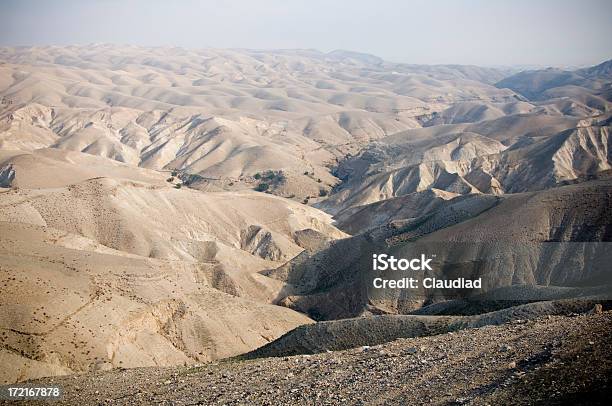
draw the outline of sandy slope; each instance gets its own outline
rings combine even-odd
[[[24,224],[0,222],[3,237],[0,248],[3,294],[1,298],[0,333],[2,337],[0,380],[7,383],[34,377],[122,367],[174,365],[208,360],[236,354],[270,341],[290,328],[310,321],[296,312],[222,292],[222,278],[218,277],[210,265],[153,259],[126,254],[98,245],[94,241],[50,228]]]
[[[132,167],[110,160],[81,153],[47,149],[28,153],[3,151],[2,159],[14,172],[11,188],[0,192],[0,266],[3,291],[0,322],[2,370],[0,376],[4,383],[33,377],[112,368],[193,363],[239,354],[270,341],[293,327],[311,321],[302,314],[270,304],[284,287],[283,283],[256,273],[289,259],[321,241],[343,237],[343,233],[332,226],[330,216],[313,208],[285,199],[253,191],[206,193],[186,188],[177,189],[165,180],[168,174]]]
[[[389,223],[394,220],[405,220],[420,217],[438,208],[444,201],[449,200],[459,195],[458,194],[437,189],[432,188],[424,191],[411,193],[400,197],[387,199],[377,202],[365,205],[350,207],[338,213],[334,218],[336,226],[350,234],[355,235],[376,227]]]
[[[303,254],[275,270],[265,273],[294,285],[297,293],[283,298],[278,303],[306,313],[319,320],[339,319],[364,314],[407,313],[429,302],[455,298],[461,293],[450,290],[372,289],[372,279],[377,276],[397,279],[406,276],[406,272],[386,273],[372,269],[372,254],[385,253],[400,258],[413,258],[425,253],[436,255],[435,276],[460,274],[465,277],[482,277],[485,289],[518,284],[565,286],[588,286],[612,283],[608,269],[609,243],[612,239],[612,183],[608,178],[559,187],[537,192],[503,195],[468,195],[441,202],[437,208],[417,218],[397,219],[389,224],[335,243],[326,249],[313,255]],[[411,271],[410,275],[422,279],[425,274]],[[550,241],[570,243],[550,245]],[[347,258],[346,252],[356,253]]]
[[[29,190],[22,189],[5,192],[2,196],[3,209],[0,220],[19,222],[52,227],[71,233],[82,235],[115,249],[147,257],[192,260],[208,260],[216,254],[210,251],[229,249],[240,250],[252,253],[263,259],[281,261],[289,259],[302,250],[294,241],[294,232],[305,229],[312,229],[334,238],[343,237],[342,233],[329,224],[329,216],[315,209],[275,197],[255,192],[229,192],[205,194],[197,191],[125,181],[119,181],[106,178],[96,178],[62,188]]]
[[[582,120],[565,116],[557,117],[544,114],[528,114],[509,116],[468,125],[453,125],[437,126],[400,133],[371,144],[358,155],[342,162],[336,173],[344,181],[327,200],[316,204],[320,208],[333,213],[352,207],[359,206],[430,189],[440,189],[448,192],[462,194],[482,193],[495,195],[545,189],[561,181],[572,179],[610,169],[612,162],[609,114]]]
[[[97,177],[108,177],[118,179],[122,179],[162,186],[167,184],[166,180],[170,174],[142,169],[112,160],[81,153],[50,148],[31,151],[7,150],[0,150],[0,184],[4,187],[16,187],[26,189],[35,189],[56,188],[78,183]]]

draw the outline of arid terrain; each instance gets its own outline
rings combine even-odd
[[[608,312],[600,315],[559,316],[462,331],[424,338],[401,339],[386,344],[321,354],[259,359],[249,361],[229,360],[193,367],[124,369],[72,377],[57,377],[31,382],[61,385],[65,390],[64,404],[130,405],[134,404],[217,405],[259,404],[263,405],[308,404],[334,405],[339,404],[366,405],[426,404],[441,405],[483,405],[506,404],[522,405],[545,404],[606,405],[611,391],[612,362],[611,351],[612,315]]]
[[[612,281],[612,60],[575,70],[498,68],[457,65],[414,65],[389,62],[372,55],[343,51],[151,48],[99,44],[87,46],[0,47],[0,385],[37,379],[64,385],[66,404],[173,402],[177,404],[339,404],[498,404],[534,402],[592,404],[609,394]],[[405,258],[434,253],[435,276],[480,276],[484,291],[373,289],[372,255],[383,252]]]

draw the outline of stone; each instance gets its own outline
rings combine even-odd
[[[601,304],[598,303],[594,305],[593,309],[590,310],[592,311],[589,311],[589,314],[602,314],[603,310],[603,308]]]

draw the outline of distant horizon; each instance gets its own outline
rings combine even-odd
[[[85,2],[73,0],[44,1],[38,0],[6,0],[0,3],[0,46],[83,45],[93,43],[131,44],[139,46],[178,46],[188,49],[315,49],[326,52],[336,49],[344,49],[378,56],[388,61],[424,65],[470,65],[488,67],[574,67],[593,66],[612,57],[612,2],[604,0],[589,0],[578,2],[567,0],[542,0],[535,2],[524,0],[503,1],[469,0],[458,2],[449,0],[396,2],[391,0],[380,0],[374,4],[365,0],[308,1],[254,0],[229,0],[225,2],[186,0],[174,5],[155,0],[145,1],[94,0]]]
[[[612,60],[612,56],[606,58],[597,62],[579,65],[571,64],[559,64],[555,65],[537,64],[516,64],[512,65],[496,64],[482,64],[460,63],[451,62],[447,63],[422,63],[402,61],[395,59],[391,59],[372,53],[348,49],[333,49],[326,51],[315,48],[259,48],[237,47],[196,47],[177,45],[143,45],[131,43],[91,42],[89,43],[56,43],[34,44],[21,44],[17,45],[5,44],[0,45],[0,48],[34,48],[57,47],[76,47],[99,46],[130,47],[145,49],[170,49],[175,48],[193,51],[218,50],[252,51],[265,52],[298,51],[312,51],[324,54],[329,54],[338,51],[367,55],[379,58],[389,63],[408,65],[435,66],[472,66],[484,68],[509,68],[526,70],[531,69],[537,70],[551,68],[571,70],[579,69],[598,65]]]

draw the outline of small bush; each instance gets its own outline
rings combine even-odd
[[[230,182],[229,185],[229,186],[233,186],[234,184],[234,182]]]
[[[322,197],[326,196],[328,195],[328,191],[324,189],[320,189],[319,192],[319,196]]]
[[[256,191],[263,192],[267,191],[269,188],[269,184],[264,182],[258,184],[256,188],[255,189]]]
[[[285,182],[286,178],[286,176],[281,172],[283,171],[279,171],[275,176],[275,180],[277,183],[281,183]]]
[[[278,184],[283,183],[286,179],[286,178],[282,171],[280,169],[279,171],[267,170],[262,174],[262,178],[272,184]]]
[[[254,179],[258,180],[261,179],[261,174],[259,173],[257,173],[254,175]]]
[[[201,176],[196,174],[192,174],[184,173],[181,177],[182,183],[186,186],[187,186],[196,182],[201,182],[204,178]]]
[[[303,199],[303,203],[306,204],[309,202],[309,198],[307,197]]]
[[[174,188],[179,189],[183,186],[180,184],[176,184],[174,187]]]
[[[178,173],[176,170],[173,170],[171,173],[172,176],[175,177],[179,174]]]
[[[172,176],[167,179],[165,180],[168,182],[173,182],[175,178],[173,177],[175,176]]]
[[[317,180],[318,183],[322,183],[322,181],[319,177]]]
[[[305,170],[304,175],[308,176],[306,175],[309,175],[309,173],[310,172],[306,171]]]

